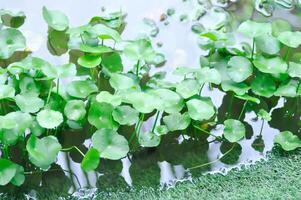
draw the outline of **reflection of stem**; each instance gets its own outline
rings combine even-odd
[[[210,162],[199,165],[189,168],[187,169],[190,170],[200,168],[214,163],[218,161],[224,157],[228,154],[234,149],[235,145],[235,143],[234,143],[230,150],[229,150],[219,158]]]
[[[261,128],[259,136],[260,135],[261,137],[262,133],[264,124],[264,120],[262,120]]]
[[[160,113],[158,110],[157,112],[154,123],[152,129],[151,133],[152,132],[153,133],[155,129],[157,123]]]
[[[195,125],[192,126],[199,130],[207,134],[216,138],[218,138],[218,136],[216,136],[206,130]]]
[[[73,146],[68,148],[62,149],[60,150],[63,151],[71,151],[69,150],[75,149],[84,157],[85,156],[83,152],[77,147],[75,146]]]
[[[246,106],[248,102],[249,101],[245,101],[245,102],[238,118],[239,121],[241,118],[243,113],[244,113]]]

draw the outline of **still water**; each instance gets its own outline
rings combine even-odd
[[[272,149],[274,136],[280,131],[287,130],[300,134],[300,119],[301,113],[298,108],[300,102],[295,99],[286,99],[272,98],[266,106],[271,110],[272,121],[264,123],[256,118],[256,114],[249,108],[247,113],[243,116],[245,125],[247,129],[247,137],[236,145],[214,141],[213,137],[190,128],[186,131],[178,132],[163,137],[161,145],[157,148],[145,149],[138,148],[137,144],[133,144],[133,148],[137,150],[132,152],[128,157],[118,161],[101,160],[99,169],[94,172],[86,173],[81,170],[80,165],[81,157],[77,152],[65,153],[61,152],[56,163],[49,172],[30,175],[22,188],[17,190],[24,192],[33,197],[37,196],[44,191],[60,193],[63,197],[69,194],[86,195],[84,188],[98,188],[104,190],[130,186],[137,187],[152,186],[164,188],[174,185],[177,181],[190,180],[205,173],[225,173],[232,168],[250,164],[265,158],[266,153]],[[42,17],[42,7],[61,10],[69,17],[71,27],[86,24],[92,17],[100,14],[105,11],[115,11],[122,10],[127,13],[126,21],[127,25],[123,34],[123,39],[132,39],[141,34],[146,34],[149,30],[143,22],[144,17],[155,21],[159,31],[156,37],[152,38],[154,46],[165,55],[167,61],[163,67],[153,70],[152,73],[163,70],[167,72],[169,80],[177,80],[171,73],[177,66],[199,67],[199,58],[203,52],[198,46],[198,37],[190,28],[197,23],[201,23],[207,29],[215,28],[221,26],[230,19],[237,23],[242,20],[252,17],[261,20],[266,20],[260,14],[252,12],[252,1],[229,2],[227,13],[222,7],[226,6],[213,1],[213,5],[209,5],[206,14],[196,19],[197,12],[201,12],[205,8],[195,1],[169,0],[154,0],[150,1],[134,0],[66,0],[62,1],[54,0],[0,0],[0,8],[15,11],[23,11],[26,15],[25,24],[20,28],[26,35],[28,48],[33,51],[33,56],[37,56],[57,65],[67,63],[70,55],[66,52],[59,56],[50,54],[47,44],[47,26]],[[218,109],[218,125],[223,123],[227,117],[238,118],[243,105],[243,101],[233,98],[232,94],[226,94],[216,89],[210,90],[206,87],[201,94],[211,97],[213,102]],[[59,139],[64,147],[75,145],[84,151],[92,144],[88,139],[87,129],[76,132],[63,132]],[[274,18],[284,18],[288,20],[296,27],[300,27],[300,18],[288,11],[279,9],[274,12]],[[209,127],[215,135],[222,135],[223,125]],[[176,10],[172,17],[162,20],[162,14],[171,8]],[[142,126],[142,131],[149,130],[154,118],[150,117]],[[123,132],[132,132],[132,126],[126,130],[119,130]],[[198,166],[196,169],[189,169]]]

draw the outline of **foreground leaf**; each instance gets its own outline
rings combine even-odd
[[[0,59],[6,59],[12,56],[15,51],[19,49],[24,49],[26,46],[26,40],[25,38],[19,30],[11,28],[6,29],[0,30]]]
[[[37,116],[37,120],[40,126],[44,128],[51,129],[53,129],[59,126],[63,121],[63,116],[60,112],[52,110],[50,110],[46,109],[48,110],[43,110],[38,113]]]
[[[99,153],[97,149],[96,149],[93,148],[89,149],[82,161],[81,163],[81,167],[84,171],[88,172],[94,170],[98,167],[100,159],[99,157],[100,157]]]
[[[301,147],[301,140],[297,137],[299,136],[294,135],[292,132],[288,131],[285,131],[281,132],[277,135],[276,135],[274,139],[274,143],[278,143],[285,151],[290,151],[295,149],[299,147]]]
[[[224,122],[224,136],[229,142],[233,143],[237,142],[242,139],[245,135],[246,130],[245,129],[244,124],[237,120],[233,119],[229,119],[225,121]]]
[[[45,7],[43,7],[43,17],[46,22],[48,25],[50,27],[58,31],[63,31],[67,29],[69,25],[69,21],[66,15],[60,11],[54,10],[49,10]]]

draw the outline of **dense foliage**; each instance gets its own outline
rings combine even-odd
[[[0,185],[13,184],[19,186],[25,181],[25,175],[35,170],[47,171],[56,160],[59,152],[75,149],[83,156],[81,166],[83,170],[90,171],[98,168],[100,158],[115,160],[121,159],[128,155],[132,143],[138,142],[141,147],[157,147],[165,135],[192,127],[221,141],[227,140],[233,144],[245,138],[246,132],[242,117],[247,107],[251,105],[259,118],[265,121],[271,121],[270,110],[263,105],[268,98],[275,97],[295,98],[301,95],[300,81],[301,77],[300,53],[292,55],[293,50],[301,45],[301,32],[293,31],[290,25],[281,19],[268,23],[261,23],[254,21],[244,21],[234,32],[212,31],[201,31],[199,46],[208,53],[200,58],[200,66],[195,68],[179,67],[173,73],[179,77],[179,82],[169,82],[164,79],[166,73],[160,72],[149,77],[149,72],[153,67],[163,65],[165,57],[154,49],[149,38],[142,37],[126,42],[120,37],[125,25],[124,19],[125,14],[121,12],[112,13],[106,16],[92,18],[88,24],[77,27],[69,27],[69,19],[61,12],[43,7],[43,18],[48,25],[50,34],[68,38],[66,45],[72,60],[64,65],[56,66],[40,58],[31,56],[22,32],[17,29],[23,24],[25,17],[23,13],[14,14],[8,11],[1,11],[2,26],[0,33],[0,60],[4,61],[0,71],[0,142],[1,148],[0,171]],[[204,85],[231,93],[234,97],[245,101],[239,117],[235,119],[230,117],[223,122],[224,132],[222,137],[213,135],[207,127],[216,124],[217,110],[209,97],[201,96]],[[88,151],[83,153],[77,146],[63,146],[60,142],[61,131],[83,129],[89,132],[92,143]],[[289,151],[301,146],[299,138],[289,131],[279,132],[274,141],[285,150]],[[29,54],[16,62],[9,62],[10,57],[16,56],[21,50]],[[152,117],[152,125],[148,131],[141,131],[142,123]],[[48,45],[56,55],[60,55],[63,48],[55,48],[51,37]],[[121,130],[125,126],[132,127],[133,131],[130,137],[126,137]],[[16,150],[20,155],[19,160],[11,159]],[[130,63],[125,68],[124,63]]]

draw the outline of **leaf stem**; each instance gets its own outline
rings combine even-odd
[[[140,60],[138,60],[136,64],[136,76],[140,75],[139,74],[140,66],[139,67],[140,63]]]
[[[253,38],[252,44],[252,48],[251,61],[253,61],[254,55],[255,51],[254,53],[255,49],[255,39]]]
[[[260,134],[258,135],[262,135],[263,128],[264,124],[264,120],[262,120],[261,129],[260,130]]]
[[[50,99],[52,87],[53,85],[53,81],[51,81],[50,86],[48,93],[47,99],[46,102],[46,106],[48,104]]]
[[[62,151],[69,151],[73,149],[76,149],[84,158],[85,155],[79,148],[75,146],[73,146],[66,148],[60,150]]]
[[[284,58],[285,61],[288,62],[288,59],[291,51],[291,47],[288,47],[285,55]]]
[[[201,96],[202,91],[204,87],[205,83],[203,83],[201,87],[199,92],[199,96]]]
[[[195,125],[192,126],[199,130],[207,134],[216,138],[220,138],[219,137],[214,135],[208,131]]]
[[[57,86],[56,84],[57,90],[57,94],[59,94],[59,86],[60,82],[58,77],[57,80]]]
[[[245,102],[241,111],[239,115],[238,120],[240,120],[242,116],[243,112],[244,113],[246,106],[248,102],[248,100],[246,101]]]
[[[156,126],[160,113],[160,111],[157,111],[154,123],[153,122],[152,131],[150,132],[154,132]]]

